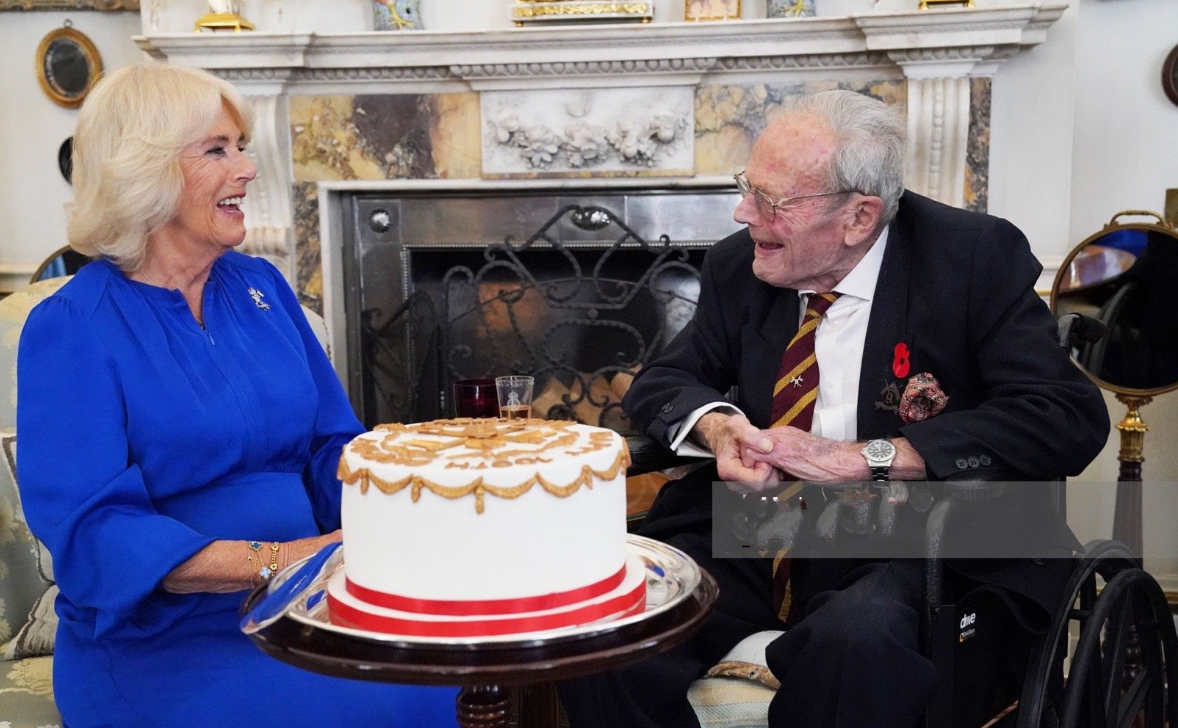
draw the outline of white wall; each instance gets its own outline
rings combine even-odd
[[[1144,209],[1162,212],[1165,188],[1178,188],[1178,108],[1165,96],[1160,82],[1162,62],[1178,42],[1178,4],[1172,0],[1082,0],[1082,18],[1076,38],[1077,54],[1074,69],[1077,111],[1074,127],[1074,166],[1070,220],[1072,241],[1078,242],[1101,228],[1117,210]]]
[[[58,171],[57,156],[61,143],[73,134],[78,111],[57,106],[41,90],[35,72],[35,56],[39,42],[49,31],[61,27],[67,18],[93,41],[108,69],[134,62],[143,56],[129,38],[139,30],[139,19],[134,12],[0,12],[0,67],[7,71],[0,75],[0,271],[18,275],[23,271],[31,272],[52,251],[66,244],[63,204],[72,197],[72,190]]]
[[[1075,0],[1068,0],[1069,7],[1064,14],[1048,31],[1047,41],[1004,62],[995,75],[992,86],[989,212],[1011,220],[1026,234],[1036,255],[1048,267],[1055,265],[1072,246],[1069,227],[1070,194],[1073,152],[1073,124],[1076,96],[1073,68],[1077,54],[1076,42],[1077,28],[1084,21],[1083,10]],[[1124,6],[1132,3],[1113,3]]]
[[[1178,5],[1171,0],[1081,0],[1074,69],[1076,109],[1073,137],[1073,165],[1069,219],[1071,246],[1102,229],[1114,213],[1130,208],[1162,212],[1166,188],[1178,188],[1178,108],[1168,100],[1161,87],[1161,65],[1178,40]],[[1145,438],[1145,549],[1147,566],[1156,572],[1167,572],[1173,585],[1175,566],[1162,567],[1162,559],[1178,555],[1178,530],[1173,525],[1178,508],[1178,491],[1172,485],[1178,478],[1178,393],[1159,396],[1141,412],[1151,430]],[[1106,481],[1116,480],[1119,433],[1114,432],[1107,448],[1079,480]],[[1114,423],[1123,418],[1127,408],[1110,395],[1106,397]],[[1106,526],[1108,519],[1101,519],[1094,526]],[[1079,518],[1084,511],[1073,509]]]

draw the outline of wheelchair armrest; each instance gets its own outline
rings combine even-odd
[[[979,473],[963,473],[951,476],[941,483],[945,495],[954,500],[968,502],[991,501],[1004,495],[1006,491],[1006,481],[1010,480],[1004,474],[990,471]]]
[[[968,510],[969,504],[994,500],[1003,496],[1006,490],[1004,474],[989,471],[978,473],[963,473],[951,476],[941,483],[945,497],[932,507],[925,525],[925,570],[926,605],[939,606],[942,598],[941,575],[942,550],[949,521],[959,515],[963,508]]]
[[[626,474],[632,476],[666,469],[682,465],[700,462],[703,458],[687,457],[678,455],[650,437],[642,435],[626,436],[626,441],[631,457],[631,464]]]

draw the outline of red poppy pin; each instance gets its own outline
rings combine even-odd
[[[928,372],[923,372],[915,375],[910,378],[901,396],[898,410],[901,420],[906,424],[925,420],[940,413],[946,406],[949,398],[941,388],[936,378]]]
[[[896,377],[902,379],[908,376],[910,370],[909,349],[906,343],[900,342],[894,347],[893,372]]]

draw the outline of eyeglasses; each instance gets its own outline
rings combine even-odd
[[[775,202],[763,191],[753,188],[743,172],[733,175],[742,199],[747,197],[751,194],[755,196],[754,200],[758,214],[762,219],[772,222],[775,218],[778,207],[786,203],[798,200],[849,193],[854,190],[843,190],[784,198]]]

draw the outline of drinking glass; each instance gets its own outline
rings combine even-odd
[[[530,376],[505,376],[496,378],[495,382],[497,387],[499,416],[508,420],[523,419],[530,418],[534,378]]]
[[[495,380],[489,378],[457,380],[452,386],[455,417],[483,418],[494,418],[499,416],[499,408]]]

